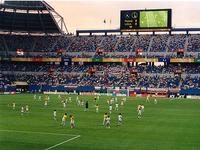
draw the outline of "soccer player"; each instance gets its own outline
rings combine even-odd
[[[137,109],[138,113],[138,119],[140,119],[142,114],[142,109],[141,105],[138,105]]]
[[[85,106],[85,111],[88,111],[89,107],[89,105],[88,101],[86,101]]]
[[[103,120],[103,126],[106,126],[106,119],[108,115],[106,114],[108,113],[104,113]]]
[[[111,106],[114,102],[114,98],[113,97],[110,101]]]
[[[106,128],[110,128],[110,123],[111,125],[110,121],[111,121],[109,114],[106,119]]]
[[[96,95],[94,98],[94,102],[96,103],[97,99]]]
[[[81,101],[81,106],[84,106],[84,100]]]
[[[157,104],[157,99],[155,97],[154,101],[154,104]]]
[[[66,108],[66,101],[64,99],[63,103],[63,107]]]
[[[81,106],[82,102],[82,100],[78,100],[77,103],[78,106]]]
[[[71,128],[74,128],[75,126],[74,116],[72,115],[70,115],[70,124]]]
[[[121,100],[121,106],[124,106],[124,100]]]
[[[22,105],[21,110],[21,115],[25,114],[24,113],[24,107]]]
[[[28,114],[29,110],[29,106],[27,104],[25,107],[25,110]]]
[[[48,102],[45,98],[44,106],[47,106],[48,104]]]
[[[150,102],[149,97],[149,95],[147,95],[146,100],[146,102]]]
[[[109,105],[110,104],[110,100],[107,100],[107,104]]]
[[[127,98],[125,96],[124,99],[124,104],[126,102]]]
[[[56,120],[57,120],[57,114],[56,110],[54,110],[53,115],[53,119]]]
[[[144,110],[144,105],[141,105],[141,111],[143,114]]]
[[[50,96],[48,94],[47,96],[47,100],[49,101],[50,100]]]
[[[96,107],[96,113],[100,112],[99,111],[99,105],[97,103],[95,107]]]
[[[122,115],[123,114],[119,113],[118,118],[118,125],[121,125],[122,123]]]
[[[64,126],[66,125],[67,115],[67,113],[65,113],[62,118],[62,120],[61,125]]]
[[[112,111],[112,105],[110,103],[109,108],[109,112],[111,115]]]
[[[41,95],[39,95],[38,98],[39,102],[41,99]]]
[[[59,93],[58,98],[59,99],[61,99],[61,95]]]
[[[15,110],[16,105],[14,101],[12,105],[13,110]]]
[[[118,102],[118,98],[116,96],[115,98],[115,102],[117,103]]]
[[[38,99],[37,98],[35,93],[34,96],[34,100]]]
[[[77,105],[79,105],[79,97],[77,95],[76,100]]]
[[[119,105],[117,102],[115,105],[115,110],[118,111]]]
[[[70,103],[72,102],[72,98],[70,97],[68,98]]]

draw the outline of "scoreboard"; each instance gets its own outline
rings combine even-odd
[[[138,29],[139,27],[139,16],[140,18],[139,14],[140,15],[139,11],[135,10],[131,11],[133,10],[129,10],[125,11],[121,11],[121,21],[120,28],[121,30],[126,29]]]
[[[171,9],[152,9],[148,10],[122,10],[121,12],[120,25],[120,29],[126,31],[145,29],[170,29],[171,27]]]

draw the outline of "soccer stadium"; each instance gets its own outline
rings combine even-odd
[[[52,5],[46,1],[5,1],[0,3],[0,150],[7,150],[78,150],[196,150],[200,150],[200,33],[200,28],[183,28],[173,27],[173,9],[169,8],[149,9],[122,9],[116,14],[121,19],[117,29],[77,29],[75,35],[69,32],[64,19]]]

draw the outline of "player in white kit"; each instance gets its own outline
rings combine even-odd
[[[66,101],[63,101],[63,107],[66,108]]]
[[[21,115],[25,114],[24,113],[24,107],[22,105],[21,110]]]
[[[117,112],[119,108],[119,104],[117,102],[115,105],[115,109]]]
[[[157,104],[157,99],[155,97],[154,101],[154,104]]]
[[[46,100],[45,99],[44,106],[47,106],[48,105],[48,101]]]
[[[27,105],[26,104],[25,109],[26,113],[30,112],[29,111],[29,106]]]
[[[109,105],[109,112],[111,115],[112,111],[112,105]]]
[[[118,118],[118,125],[121,125],[122,123],[122,115],[123,114],[119,113]]]
[[[109,114],[106,119],[106,128],[110,128],[110,123],[111,125],[110,121],[111,121]]]
[[[57,114],[56,110],[54,110],[53,115],[53,119],[56,120],[57,120]]]
[[[35,93],[34,96],[34,100],[38,99],[37,98]]]
[[[138,105],[137,109],[138,113],[138,119],[140,119],[142,115],[142,107],[141,106],[143,105]]]
[[[68,98],[70,103],[72,102],[72,98],[70,97]]]
[[[79,98],[77,95],[76,100],[77,105],[81,106],[80,105],[80,103]]]
[[[115,98],[115,103],[119,102],[118,101],[118,98],[116,96]]]

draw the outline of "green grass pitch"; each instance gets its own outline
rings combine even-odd
[[[103,114],[108,111],[108,106],[106,101],[110,97],[102,96],[98,102],[100,106],[98,115],[95,111],[94,102],[94,96],[79,96],[81,99],[89,101],[89,111],[84,113],[84,108],[76,105],[75,98],[77,96],[72,96],[72,103],[69,103],[66,109],[64,109],[57,95],[50,95],[50,100],[47,107],[44,107],[44,101],[33,100],[33,94],[22,94],[18,95],[0,95],[0,150],[43,150],[49,148],[55,150],[136,150],[200,150],[200,100],[187,100],[183,99],[179,100],[169,101],[169,99],[158,99],[158,103],[154,105],[153,101],[147,103],[144,98],[136,98],[128,97],[127,101],[123,107],[119,106],[120,110],[118,112],[114,111],[111,115],[111,128],[109,129],[102,126]],[[71,129],[68,122],[66,127],[60,126],[61,118],[64,112],[68,114],[74,114],[76,127],[77,128]],[[137,119],[136,106],[141,103],[145,105],[145,111],[142,119]],[[30,112],[21,116],[20,110],[21,106],[25,106],[27,103],[30,108]],[[124,118],[122,126],[117,126],[117,116],[120,111]],[[57,110],[58,121],[53,120],[53,109]],[[16,109],[13,111],[11,105],[14,100],[16,104]],[[117,100],[121,99],[119,96]]]
[[[167,18],[168,12],[166,11],[141,11],[140,14],[140,27],[146,28],[157,27],[167,27],[168,23],[167,22]]]

